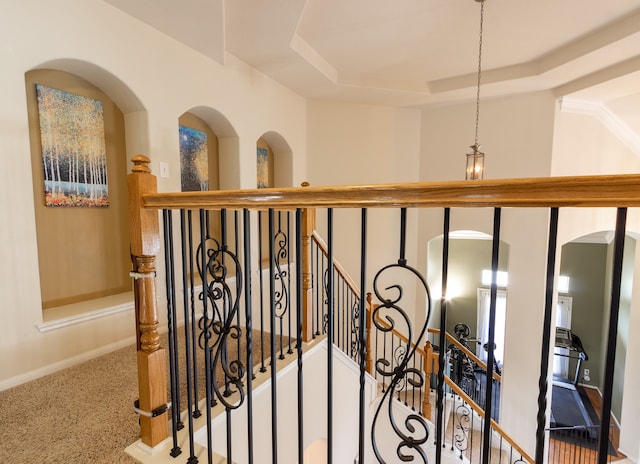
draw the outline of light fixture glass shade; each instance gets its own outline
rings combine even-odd
[[[473,152],[467,154],[466,165],[466,180],[476,180],[483,179],[484,169],[484,160],[485,154],[479,151],[480,145],[474,145],[470,147],[473,149]]]

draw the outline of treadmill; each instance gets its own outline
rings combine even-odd
[[[584,349],[584,348],[580,339],[576,334],[572,333],[570,329],[561,327],[556,327],[555,344],[555,348],[565,348],[569,350],[569,354],[554,353],[554,356],[567,357],[567,358],[577,360],[576,369],[573,381],[556,376],[553,379],[553,384],[556,385],[575,390],[579,380],[581,366],[582,362],[588,360],[588,356]]]
[[[585,426],[590,439],[596,438],[596,429],[592,427],[596,425],[586,409],[580,394],[577,389],[582,361],[589,360],[579,337],[566,328],[556,327],[555,347],[569,349],[569,354],[554,353],[554,355],[578,360],[573,380],[555,376],[553,380],[553,389],[551,405],[551,414],[550,421],[551,427],[564,427]]]

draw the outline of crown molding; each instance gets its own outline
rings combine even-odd
[[[595,118],[603,124],[607,129],[636,155],[640,157],[640,135],[632,129],[603,103],[599,103],[581,100],[562,98],[560,102],[560,109],[562,112],[586,115]]]

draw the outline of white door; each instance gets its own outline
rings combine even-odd
[[[571,329],[571,321],[572,297],[560,296],[559,295],[557,303],[555,327],[562,327],[567,329]],[[565,356],[554,356],[553,375],[559,377],[568,379],[569,358]],[[569,355],[569,348],[554,348],[554,353],[558,354]],[[555,330],[551,332],[555,334]]]
[[[487,356],[484,346],[487,342],[488,338],[489,320],[490,298],[490,290],[485,288],[478,288],[477,326],[478,330],[477,337],[480,342],[477,348],[476,353],[479,358],[486,362]],[[496,347],[494,353],[495,360],[498,366],[502,367],[504,348],[506,309],[506,291],[498,289],[496,297],[496,304],[495,327],[494,340]]]

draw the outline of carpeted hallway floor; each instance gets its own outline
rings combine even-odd
[[[139,438],[138,419],[133,410],[133,402],[137,398],[136,347],[131,346],[58,372],[0,393],[0,462],[17,464],[92,463],[117,464],[138,462],[124,452],[124,448]]]
[[[0,463],[23,464],[133,464],[138,462],[123,451],[139,438],[138,418],[133,409],[133,404],[138,396],[136,355],[133,345],[8,390],[0,392]],[[259,332],[254,330],[253,341],[254,367],[260,362],[261,355]],[[265,334],[265,352],[269,353],[269,335]],[[285,352],[288,347],[288,337],[283,340]],[[167,347],[166,337],[162,337],[162,346]],[[203,371],[199,384],[204,385]],[[181,375],[181,383],[185,384],[185,376]],[[205,395],[202,386],[199,396]],[[230,359],[235,355],[230,352]]]

